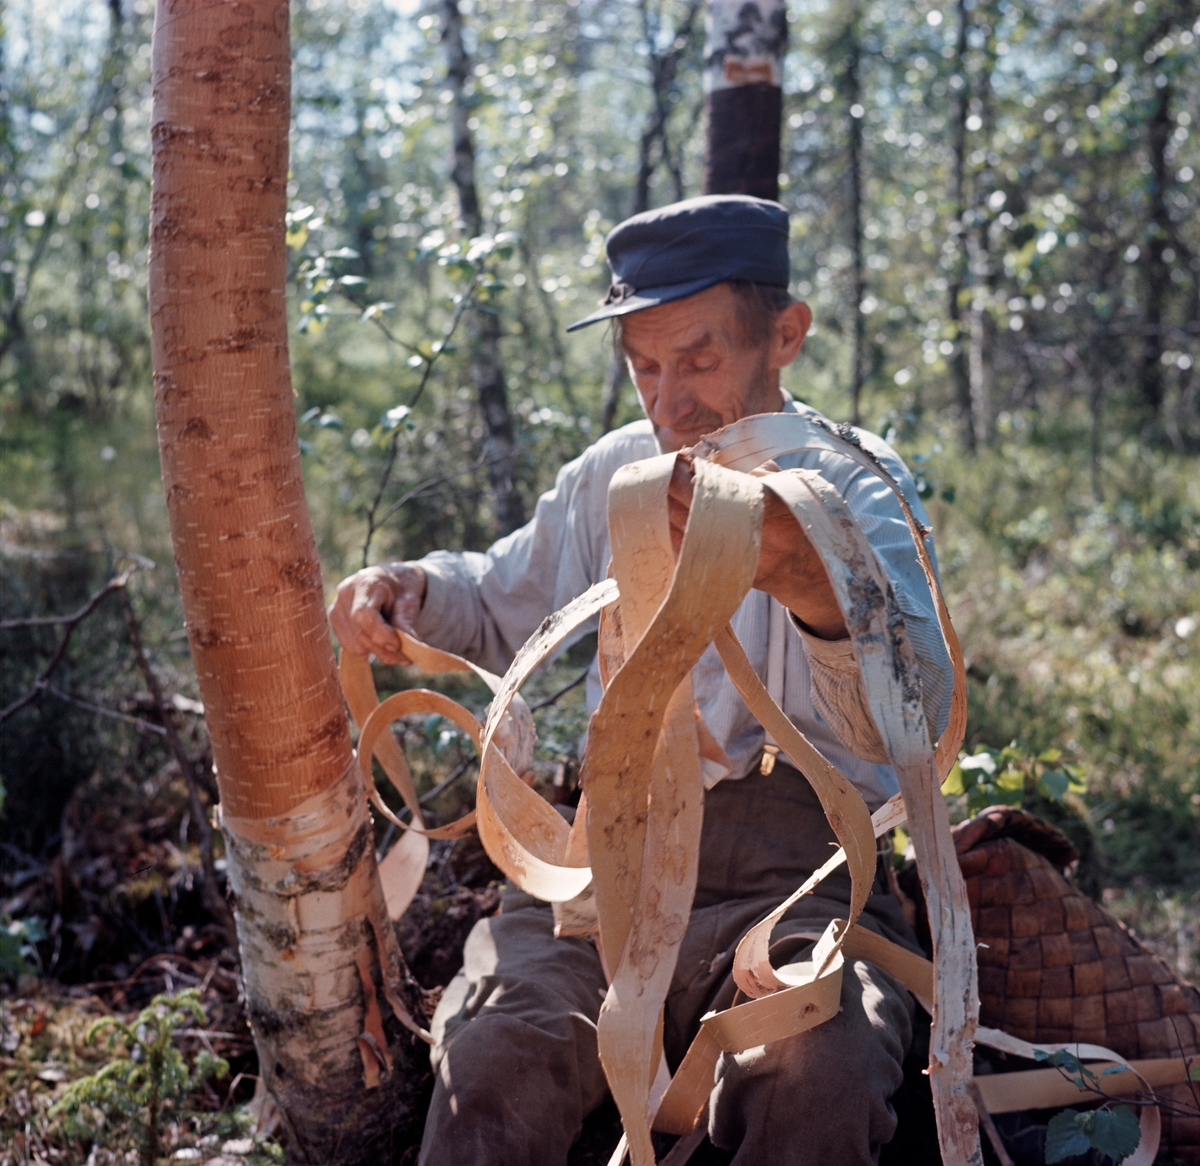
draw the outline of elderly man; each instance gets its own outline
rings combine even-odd
[[[780,387],[780,372],[797,357],[811,323],[811,310],[788,295],[787,213],[776,203],[740,196],[708,196],[641,214],[617,226],[606,241],[614,281],[604,305],[572,328],[612,319],[647,418],[609,434],[561,470],[528,524],[482,553],[435,552],[418,562],[371,567],[342,582],[330,617],[344,647],[403,664],[393,627],[502,672],[543,618],[605,576],[610,555],[605,515],[608,482],[620,466],[662,452],[685,450],[710,432],[749,415],[806,411]],[[606,1084],[597,1054],[596,1021],[607,981],[591,941],[554,937],[550,908],[510,888],[498,916],[479,922],[467,940],[464,967],[445,992],[433,1020],[436,1080],[420,1163],[562,1165],[587,1116],[605,1098]],[[729,762],[703,761],[706,795],[698,880],[691,918],[665,1007],[664,1046],[669,1067],[676,1068],[705,1013],[733,1002],[732,959],[738,939],[829,856],[833,835],[805,777],[776,756],[710,647],[693,674],[698,707]],[[844,975],[841,1013],[815,1030],[719,1061],[708,1117],[710,1141],[741,1165],[874,1163],[897,1127],[892,1104],[912,1035],[915,1008],[906,990],[878,968],[857,960]],[[756,584],[733,618],[733,627],[767,686],[796,725],[853,781],[873,810],[898,789],[867,707],[842,617],[819,558],[783,504],[767,505]],[[906,522],[889,488],[853,462],[827,453],[806,452],[779,458],[780,469],[814,468],[841,492],[892,580],[920,663],[927,719],[939,734],[948,720],[951,670]],[[791,911],[775,930],[777,962],[794,961],[831,918],[845,916],[849,878],[832,877]],[[861,922],[895,941],[917,949],[896,901],[879,883]],[[924,521],[911,478],[892,449],[862,431],[858,438],[889,468]],[[682,460],[671,485],[671,524],[677,536],[686,521],[692,481]],[[600,700],[595,668],[587,688],[590,709]]]

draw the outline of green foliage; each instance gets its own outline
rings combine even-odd
[[[1057,1114],[1049,1122],[1045,1152],[1046,1163],[1052,1163],[1096,1149],[1118,1163],[1136,1150],[1140,1140],[1139,1121],[1130,1106],[1104,1106],[1099,1109],[1081,1112],[1069,1108]],[[1035,1059],[1061,1069],[1081,1091],[1103,1089],[1103,1078],[1123,1071],[1123,1066],[1111,1065],[1098,1074],[1082,1063],[1076,1055],[1065,1050],[1049,1053],[1038,1050]]]
[[[1118,1163],[1135,1151],[1140,1140],[1140,1131],[1137,1118],[1129,1106],[1119,1106],[1113,1110],[1103,1109],[1081,1112],[1069,1109],[1056,1114],[1049,1123],[1045,1149],[1046,1163],[1056,1163],[1095,1149]]]
[[[108,1015],[91,1026],[86,1037],[88,1044],[107,1033],[107,1049],[116,1055],[96,1073],[71,1082],[51,1114],[65,1117],[74,1133],[114,1144],[131,1132],[138,1144],[140,1166],[154,1166],[161,1152],[162,1125],[172,1110],[208,1079],[228,1074],[228,1062],[202,1050],[190,1067],[173,1042],[176,1031],[190,1025],[203,1027],[206,1017],[197,990],[189,989],[175,995],[160,995],[130,1023]]]
[[[48,936],[41,919],[35,917],[19,920],[12,920],[6,915],[0,915],[0,982],[5,981],[15,982],[20,976],[33,973],[40,965],[37,954],[36,944]]]
[[[968,752],[1016,739],[1033,757],[1055,747],[1064,755],[1047,769],[1079,765],[1089,792],[1069,798],[1075,820],[1084,811],[1092,829],[1098,873],[1105,885],[1126,886],[1139,874],[1147,884],[1186,887],[1200,886],[1200,768],[1200,724],[1193,712],[1200,704],[1200,480],[1193,458],[1178,458],[1127,440],[1115,451],[1096,481],[1089,471],[1087,450],[1062,445],[1050,419],[1027,412],[1008,418],[996,448],[970,456],[949,450],[931,451],[929,466],[935,477],[956,481],[956,504],[931,503],[944,587],[969,664]],[[1054,804],[1035,800],[1025,803],[1042,813]],[[1039,510],[1036,522],[1017,529]]]
[[[1061,750],[1050,748],[1034,756],[1014,742],[1000,750],[983,745],[973,755],[962,754],[942,785],[942,793],[951,798],[965,795],[966,813],[970,816],[993,804],[1020,806],[1032,795],[1037,794],[1052,801],[1061,802],[1068,793],[1080,794],[1087,791],[1080,767],[1063,763]]]

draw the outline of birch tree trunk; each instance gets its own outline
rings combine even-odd
[[[1171,110],[1172,89],[1168,80],[1157,92],[1152,113],[1147,126],[1147,150],[1150,165],[1149,188],[1149,213],[1146,234],[1145,256],[1142,265],[1144,276],[1144,307],[1142,349],[1139,373],[1141,404],[1148,420],[1155,422],[1161,417],[1165,396],[1164,369],[1162,358],[1164,347],[1164,310],[1166,294],[1170,284],[1170,272],[1164,257],[1171,227],[1166,198],[1170,175],[1167,153],[1173,129]]]
[[[418,1010],[419,991],[406,974],[387,916],[375,866],[372,824],[352,766],[352,748],[323,607],[321,571],[304,498],[288,359],[284,235],[290,104],[289,10],[286,0],[210,5],[197,0],[159,0],[155,24],[150,300],[157,422],[166,498],[186,623],[212,740],[248,1007],[262,1073],[282,1112],[293,1162],[350,1164],[387,1161],[415,1118],[422,1047],[396,1018]]]
[[[969,324],[970,343],[969,370],[974,447],[987,447],[993,440],[995,406],[994,378],[995,324],[991,307],[998,283],[992,259],[990,233],[993,215],[984,196],[992,187],[994,178],[985,156],[994,131],[992,76],[996,66],[995,14],[989,4],[978,3],[975,10],[977,27],[982,37],[971,105],[978,122],[979,140],[985,160],[973,174],[972,228],[966,237],[973,285]]]
[[[859,11],[855,4],[847,30],[847,49],[845,83],[849,117],[848,126],[851,249],[853,260],[853,346],[851,376],[852,424],[861,425],[861,397],[866,375],[866,317],[862,308],[866,293],[863,222],[864,181],[863,176],[863,133],[862,124],[865,113],[861,100],[862,89],[860,68],[862,47],[859,25]]]
[[[787,40],[786,6],[783,0],[710,0],[707,25],[708,37],[705,53],[705,78],[708,125],[706,145],[704,190],[705,194],[745,194],[770,199],[778,199],[782,118],[782,73]]]
[[[468,314],[471,377],[486,429],[484,451],[494,500],[497,532],[505,536],[525,523],[525,508],[515,482],[516,445],[499,350],[500,320],[494,308],[475,308]],[[467,90],[472,64],[463,41],[463,22],[457,0],[441,0],[442,34],[449,86],[452,97],[453,179],[459,199],[461,217],[467,237],[474,238],[483,234],[483,221],[476,180],[474,142],[469,124],[470,112]]]
[[[973,4],[969,7],[968,0],[957,0],[958,24],[954,75],[951,79],[953,97],[953,161],[951,175],[951,194],[954,210],[951,229],[954,252],[948,288],[948,316],[953,328],[955,349],[950,361],[959,416],[959,427],[964,447],[973,451],[976,447],[968,353],[969,343],[969,325],[963,320],[963,295],[969,268],[967,249],[967,126],[970,104],[968,57],[968,40]]]
[[[650,181],[660,165],[666,168],[671,176],[674,199],[679,202],[685,196],[680,157],[672,149],[668,134],[668,124],[673,100],[677,92],[677,76],[680,63],[690,50],[701,0],[690,0],[666,48],[662,49],[661,9],[652,10],[648,0],[641,0],[642,48],[647,58],[651,91],[651,104],[640,140],[638,171],[630,213],[634,216],[650,209]],[[614,427],[622,391],[628,379],[625,360],[618,354],[614,354],[606,371],[600,432],[607,433]]]

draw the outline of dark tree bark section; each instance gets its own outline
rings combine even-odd
[[[963,293],[967,281],[966,164],[967,119],[969,113],[970,95],[967,80],[967,59],[970,16],[967,0],[957,0],[958,26],[955,64],[957,85],[954,89],[953,110],[953,162],[951,174],[951,194],[954,212],[950,228],[954,240],[955,254],[948,284],[948,317],[952,324],[955,348],[950,364],[959,416],[959,428],[964,447],[975,450],[975,436],[968,357],[969,327],[963,319]]]
[[[525,523],[525,506],[515,484],[516,444],[499,349],[501,333],[500,319],[492,307],[478,307],[469,312],[470,374],[485,426],[484,454],[494,501],[497,533],[504,536]],[[452,101],[452,178],[457,192],[463,226],[468,238],[483,234],[483,221],[476,179],[474,143],[469,125],[470,105],[467,87],[473,65],[463,43],[463,19],[457,0],[441,0],[443,46]]]
[[[861,425],[861,395],[866,376],[866,319],[862,307],[866,292],[863,222],[863,146],[859,36],[856,16],[850,28],[851,52],[847,62],[846,85],[850,108],[848,129],[849,145],[849,169],[853,272],[853,285],[854,341],[851,385],[852,423]]]
[[[1149,184],[1149,219],[1144,267],[1145,291],[1144,333],[1140,375],[1140,390],[1143,406],[1148,416],[1156,419],[1162,414],[1165,392],[1162,358],[1164,347],[1163,325],[1166,294],[1170,283],[1170,273],[1164,257],[1170,223],[1166,202],[1166,189],[1170,180],[1167,150],[1174,127],[1170,111],[1172,89],[1169,83],[1159,89],[1148,127],[1148,149],[1151,172]]]
[[[782,89],[766,83],[756,83],[717,90],[706,97],[708,132],[705,159],[704,193],[709,194],[743,194],[774,200],[778,200],[782,117]]]

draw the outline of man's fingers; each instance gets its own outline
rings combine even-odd
[[[677,500],[685,506],[689,506],[694,492],[694,470],[691,462],[679,456],[676,461],[669,484],[669,495],[672,499]]]
[[[398,564],[364,569],[340,583],[336,599],[329,611],[330,624],[342,647],[354,654],[375,655],[381,662],[408,666],[411,662],[403,651],[397,628],[411,634],[422,604],[424,589],[424,575],[419,569]]]

